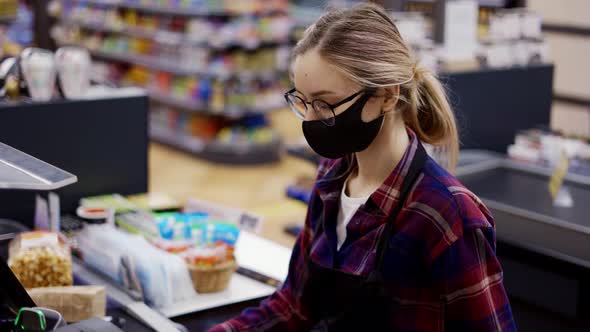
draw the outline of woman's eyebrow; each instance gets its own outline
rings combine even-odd
[[[322,96],[327,96],[335,94],[335,92],[327,90],[321,90],[313,92],[309,95],[310,99],[314,99],[319,97]],[[294,90],[299,94],[304,97],[308,97],[306,95],[300,91],[296,89]]]
[[[328,95],[334,94],[334,92],[333,91],[325,90],[322,90],[318,91],[311,93],[311,97],[316,97]]]

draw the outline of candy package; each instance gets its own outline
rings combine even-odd
[[[22,233],[10,243],[8,264],[21,283],[26,288],[60,286],[69,286],[73,283],[71,254],[69,246],[65,242],[65,240],[56,233],[44,231],[33,231],[35,232]]]

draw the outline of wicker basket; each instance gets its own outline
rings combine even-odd
[[[191,265],[191,264],[188,265],[194,288],[199,293],[210,293],[223,291],[227,288],[232,275],[237,268],[237,262],[234,260],[211,267]]]

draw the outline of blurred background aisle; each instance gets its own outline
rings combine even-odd
[[[105,294],[113,301],[113,288],[137,300],[192,329],[201,330],[231,316],[269,294],[284,277],[290,251],[304,220],[319,158],[304,141],[300,121],[287,106],[283,94],[293,87],[289,77],[290,51],[306,29],[329,7],[348,7],[363,1],[323,0],[0,0],[0,141],[77,175],[78,182],[56,191],[57,196],[38,191],[6,190],[0,192],[0,258],[8,258],[8,242],[28,229],[39,228],[39,220],[56,219],[60,240],[69,243],[75,258],[92,257],[73,261],[69,276],[112,286]],[[420,63],[437,74],[445,85],[460,128],[461,154],[457,176],[491,208],[497,222],[498,252],[505,270],[505,280],[520,331],[589,331],[590,321],[590,224],[587,217],[590,194],[590,51],[590,2],[586,0],[374,0],[386,8]],[[179,256],[184,273],[189,268],[188,291],[161,294],[155,283],[134,284],[137,273],[125,258],[152,272],[169,269]],[[225,282],[208,294],[191,283],[202,266],[207,273],[221,266]],[[553,186],[570,194],[565,204],[550,194]],[[107,313],[132,320],[129,309],[109,308]],[[144,250],[156,257],[154,265],[143,265]],[[108,224],[116,221],[117,228],[97,231],[96,224]],[[142,250],[127,252],[125,242],[133,243]],[[97,218],[86,210],[103,209]]]

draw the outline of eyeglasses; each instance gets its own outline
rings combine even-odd
[[[335,123],[335,113],[334,109],[339,106],[352,100],[362,93],[367,91],[362,90],[334,104],[330,104],[320,99],[315,99],[310,102],[306,102],[300,97],[293,94],[296,90],[294,87],[293,89],[285,93],[284,96],[291,109],[299,119],[305,120],[307,112],[309,111],[308,105],[310,105],[317,118],[323,122],[326,126],[333,126]]]

